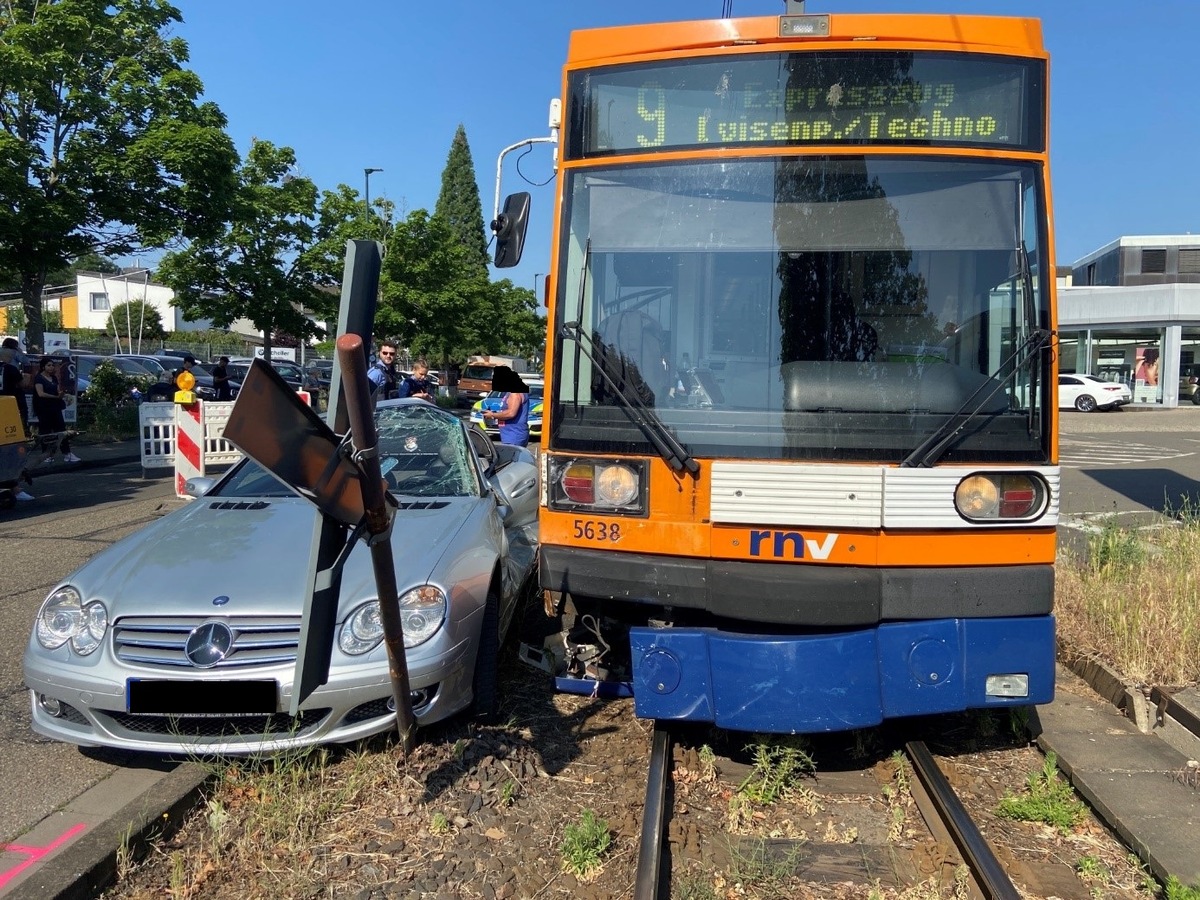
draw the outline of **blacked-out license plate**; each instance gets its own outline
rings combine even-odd
[[[277,710],[277,682],[272,680],[204,681],[187,681],[127,679],[127,708],[130,713],[141,714],[187,716],[242,716],[272,714]]]

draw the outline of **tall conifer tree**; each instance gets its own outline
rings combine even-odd
[[[441,187],[434,214],[444,220],[466,252],[463,258],[468,266],[479,268],[476,272],[463,272],[467,276],[488,272],[488,255],[480,195],[470,150],[464,127],[460,124],[453,139],[446,164],[443,170]]]

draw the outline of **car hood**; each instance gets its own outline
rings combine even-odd
[[[193,615],[212,606],[218,597],[228,597],[218,611],[247,615],[300,615],[307,586],[307,563],[316,511],[307,501],[292,497],[253,500],[204,497],[101,552],[65,581],[79,588],[85,599],[105,599],[111,617],[147,615]],[[474,498],[449,498],[441,509],[400,509],[393,530],[398,592],[428,580],[470,515],[463,505],[482,502]],[[370,549],[358,541],[343,570],[340,616],[363,598],[376,596]],[[397,540],[397,533],[421,535],[421,540],[410,545]]]

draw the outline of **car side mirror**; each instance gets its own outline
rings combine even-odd
[[[197,476],[185,481],[184,490],[187,495],[192,498],[200,498],[209,492],[216,483],[217,479],[215,478],[203,476]]]

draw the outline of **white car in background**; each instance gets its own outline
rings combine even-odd
[[[1121,406],[1132,402],[1132,392],[1128,386],[1119,382],[1111,382],[1086,374],[1060,374],[1058,381],[1058,409],[1073,409],[1083,412],[1090,412],[1100,409],[1117,409]]]

